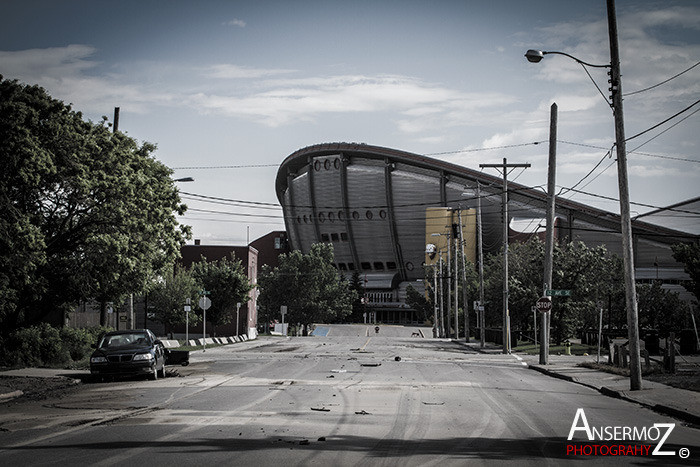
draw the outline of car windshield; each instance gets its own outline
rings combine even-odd
[[[104,349],[108,349],[129,346],[141,346],[150,344],[146,333],[124,333],[126,334],[107,335],[103,337],[99,345],[99,348]]]

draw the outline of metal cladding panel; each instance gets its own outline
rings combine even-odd
[[[316,238],[315,229],[313,223],[313,214],[310,206],[309,189],[309,178],[307,172],[294,178],[292,182],[292,188],[294,211],[296,215],[296,219],[294,219],[300,237],[299,242],[294,244],[295,247],[300,249],[303,253],[309,252],[312,244],[316,242]]]
[[[392,174],[393,193],[398,236],[402,251],[408,278],[414,280],[423,277],[424,273],[421,266],[424,260],[425,244],[425,208],[440,206],[440,181],[438,172],[432,172],[433,176],[400,170],[395,170]]]
[[[341,185],[341,166],[340,155],[333,155],[314,158],[312,165],[314,172],[314,194],[316,210],[315,220],[318,224],[322,243],[332,243],[334,248],[334,256],[336,263],[352,263],[353,259],[348,236],[343,218]]]
[[[361,160],[354,159],[352,164],[347,168],[349,210],[355,244],[357,249],[360,262],[369,262],[373,267],[375,262],[381,262],[386,268],[386,263],[395,261],[390,228],[387,212],[386,192],[383,166],[377,166],[371,167],[363,165]]]

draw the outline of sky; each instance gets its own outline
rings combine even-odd
[[[593,65],[611,62],[605,0],[321,1],[150,1],[4,0],[0,22],[0,75],[40,86],[94,122],[113,118],[115,106],[120,108],[119,129],[138,141],[157,144],[156,158],[174,170],[173,178],[194,177],[194,182],[178,184],[189,210],[179,221],[192,226],[193,236],[204,244],[242,244],[284,226],[273,183],[282,159],[302,147],[329,142],[358,142],[422,154],[477,170],[482,163],[531,163],[531,168],[511,172],[509,179],[528,186],[546,188],[550,105],[558,105],[557,181],[561,196],[619,214],[616,158],[608,156],[615,137],[605,68],[584,68],[566,56],[548,55],[537,65],[523,58],[528,48],[565,52]],[[700,195],[700,103],[700,56],[700,2],[685,0],[616,0],[632,216]],[[699,217],[692,216],[683,221],[697,227]]]

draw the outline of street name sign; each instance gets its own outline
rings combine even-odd
[[[571,296],[571,290],[551,290],[547,289],[545,295],[548,296]]]

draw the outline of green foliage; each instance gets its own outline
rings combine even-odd
[[[662,336],[666,336],[670,332],[680,332],[688,316],[688,305],[679,299],[679,294],[662,288],[660,281],[656,281],[652,284],[648,285],[637,285],[638,312],[640,328],[648,328],[658,330]]]
[[[211,292],[208,296],[212,303],[211,307],[207,311],[207,323],[216,326],[229,323],[234,319],[237,303],[245,303],[249,300],[248,293],[253,287],[248,280],[245,269],[240,260],[224,258],[218,261],[208,262],[203,256],[200,261],[191,266],[191,273],[197,284],[204,290]]]
[[[553,308],[551,318],[552,338],[557,343],[575,335],[576,331],[584,328],[597,327],[598,303],[612,303],[614,316],[618,316],[621,308],[624,314],[624,303],[619,305],[619,299],[624,297],[621,259],[608,253],[605,247],[589,248],[580,241],[554,246],[552,289],[572,290],[572,297],[553,297]],[[511,245],[509,249],[509,311],[511,318],[511,326],[526,329],[532,324],[532,308],[543,293],[544,249],[541,241],[534,239],[525,243]],[[503,281],[502,270],[503,254],[489,256],[485,264],[485,278],[486,298],[489,302],[486,313],[488,326],[502,327]]]
[[[95,343],[100,336],[113,329],[102,327],[83,329],[63,328],[59,330],[46,323],[42,323],[35,326],[17,329],[0,340],[0,360],[3,366],[18,367],[67,366],[80,361],[88,357],[92,351],[91,345]]]
[[[308,255],[295,251],[280,256],[280,265],[274,269],[264,268],[258,283],[261,293],[258,303],[260,307],[269,317],[276,319],[279,315],[280,305],[289,307],[285,322],[307,325],[317,322],[329,323],[338,322],[351,313],[353,301],[357,298],[357,292],[351,289],[347,280],[340,276],[333,266],[333,246],[328,244],[313,244]]]
[[[168,268],[162,278],[151,286],[148,298],[152,310],[155,314],[155,320],[164,324],[167,329],[173,325],[184,324],[186,320],[184,309],[185,302],[189,299],[193,310],[197,303],[198,293],[202,288],[190,271],[179,266]],[[189,317],[189,322],[193,325],[199,322],[199,316],[191,311]]]
[[[417,291],[413,286],[409,285],[406,290],[406,304],[417,311],[423,322],[433,320],[433,307],[432,302],[425,298],[425,296]]]
[[[672,246],[673,256],[676,261],[683,263],[685,272],[689,274],[691,280],[687,283],[683,283],[683,286],[691,293],[695,296],[696,300],[700,300],[700,244],[696,243],[691,244],[677,244]]]
[[[174,213],[182,214],[185,208],[170,177],[172,171],[151,156],[156,147],[147,143],[141,144],[121,133],[112,133],[104,121],[98,124],[84,121],[81,114],[51,97],[40,87],[23,85],[0,77],[0,207],[3,213],[0,219],[0,319],[5,331],[44,320],[52,312],[68,311],[80,299],[95,299],[103,303],[120,300],[125,294],[141,292],[150,278],[179,254],[179,249],[189,235],[189,230],[178,226]]]

